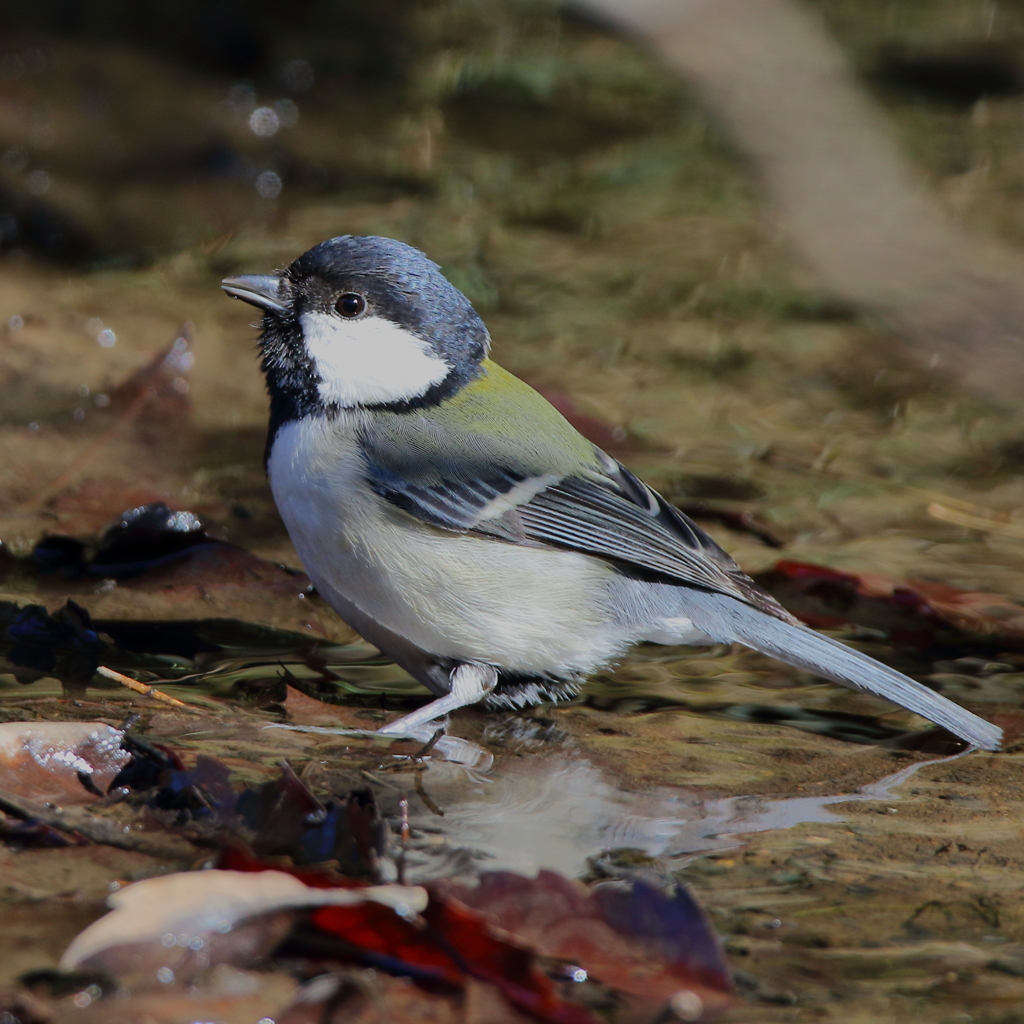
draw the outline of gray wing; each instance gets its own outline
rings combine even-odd
[[[694,602],[688,611],[696,626],[712,638],[741,643],[800,668],[885,697],[941,725],[983,749],[999,749],[1001,730],[902,674],[802,625],[744,575],[733,560],[687,517],[600,450],[593,463],[565,473],[546,473],[508,458],[464,458],[431,464],[421,458],[395,462],[393,446],[363,445],[369,482],[377,493],[397,507],[433,526],[510,542],[575,550],[606,559],[627,571],[643,571],[656,578],[709,592],[704,601]]]
[[[744,575],[732,558],[691,520],[605,453],[597,451],[594,471],[563,475],[530,473],[524,467],[502,466],[484,460],[432,465],[404,463],[399,466],[386,457],[392,453],[365,441],[363,448],[369,483],[381,497],[423,522],[451,531],[475,534],[514,543],[570,549],[608,560],[626,569],[645,571],[662,580],[726,594],[786,621],[794,621],[788,613]]]

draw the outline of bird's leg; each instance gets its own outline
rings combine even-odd
[[[497,670],[493,666],[479,663],[463,663],[456,666],[450,674],[450,693],[377,730],[383,735],[422,737],[427,725],[459,708],[475,704],[496,687],[498,680]]]
[[[458,737],[442,735],[437,737],[438,730],[443,731],[443,724],[439,727],[436,720],[461,707],[476,703],[496,686],[498,681],[497,670],[492,666],[476,663],[463,663],[456,666],[449,675],[451,689],[448,694],[391,723],[377,731],[279,723],[268,724],[265,728],[279,728],[303,732],[370,737],[375,735],[396,738],[410,738],[426,744],[432,743],[432,750],[445,759],[481,771],[487,771],[494,759],[489,752],[471,741]]]

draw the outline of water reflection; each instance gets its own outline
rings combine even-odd
[[[437,874],[441,860],[446,871],[466,872],[503,869],[532,874],[545,867],[574,878],[586,870],[588,860],[605,851],[628,848],[652,857],[673,859],[708,851],[738,847],[746,835],[810,823],[837,824],[845,819],[829,807],[842,803],[900,799],[894,792],[923,766],[951,761],[960,756],[917,762],[852,793],[773,799],[755,796],[705,798],[696,790],[664,787],[633,792],[618,788],[601,770],[586,760],[574,760],[563,753],[497,760],[493,773],[485,774],[446,762],[432,763],[421,782],[444,817],[426,811],[410,819],[422,836],[409,857],[410,877],[428,878]]]

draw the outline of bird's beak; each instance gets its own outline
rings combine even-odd
[[[221,286],[228,295],[242,300],[264,310],[283,313],[287,310],[287,287],[283,278],[273,275],[241,275],[224,279]]]

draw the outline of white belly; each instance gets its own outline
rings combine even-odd
[[[309,420],[283,425],[273,445],[268,470],[275,501],[308,574],[326,600],[339,593],[377,621],[432,654],[456,659],[485,661],[518,672],[590,672],[616,657],[635,637],[635,631],[617,623],[608,599],[614,571],[601,561],[581,554],[526,547],[448,532],[419,523],[376,496],[359,479],[360,469],[351,433],[343,421]]]

